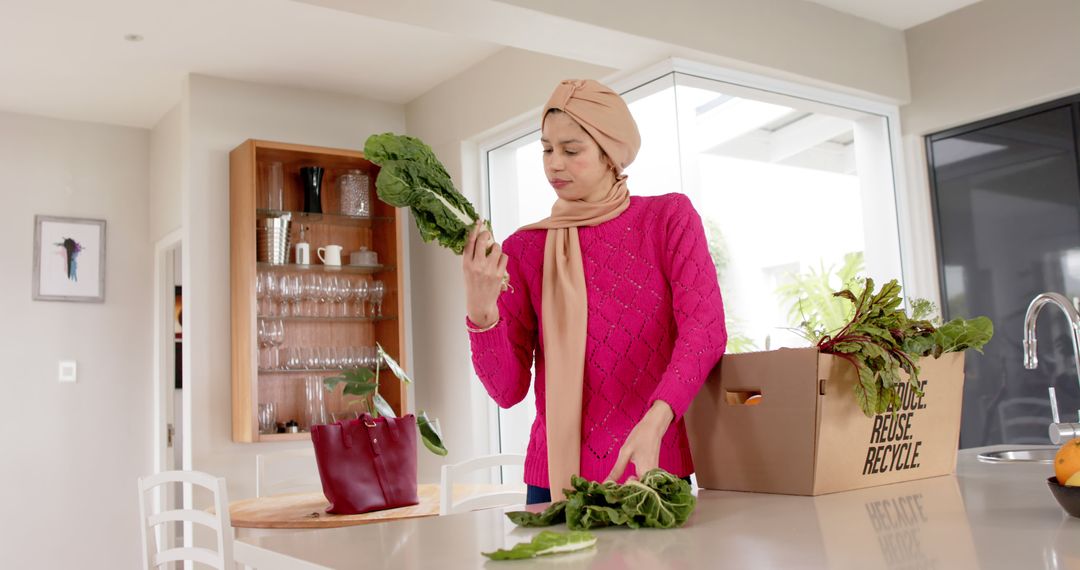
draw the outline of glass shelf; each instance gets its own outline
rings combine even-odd
[[[322,223],[345,226],[368,227],[375,223],[395,222],[395,217],[383,216],[357,216],[342,214],[320,213],[310,213],[298,211],[288,211],[264,209],[257,209],[256,213],[258,218],[273,217],[279,217],[289,213],[293,222],[300,223]]]
[[[358,317],[327,317],[305,316],[258,316],[258,320],[277,320],[289,322],[376,322],[396,320],[396,316]]]
[[[314,271],[355,274],[373,274],[394,271],[395,267],[391,265],[357,266],[352,265],[332,266],[320,264],[273,264],[266,262],[257,262],[257,267],[261,270],[286,271]]]

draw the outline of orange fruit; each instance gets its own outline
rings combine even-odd
[[[763,398],[760,394],[756,394],[749,397],[744,403],[744,405],[751,406],[760,404]]]
[[[1080,438],[1075,438],[1064,444],[1060,447],[1055,456],[1054,463],[1055,474],[1059,483],[1063,485],[1075,474],[1080,472]]]

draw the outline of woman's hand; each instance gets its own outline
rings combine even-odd
[[[660,444],[674,417],[674,414],[669,404],[661,400],[657,400],[645,415],[631,431],[620,451],[615,466],[606,479],[616,481],[622,477],[629,463],[634,463],[636,476],[642,476],[650,470],[658,467]]]
[[[508,259],[481,220],[471,231],[462,255],[466,295],[466,309],[469,320],[475,325],[482,328],[495,323],[499,315],[497,302],[503,287]]]

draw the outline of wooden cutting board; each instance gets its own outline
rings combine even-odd
[[[416,505],[355,515],[336,515],[325,512],[329,505],[322,492],[287,494],[235,501],[230,504],[231,526],[239,528],[296,529],[332,528],[412,518],[435,516],[439,515],[440,489],[439,484],[422,484],[417,487],[420,502]],[[491,484],[475,484],[471,485],[455,485],[454,492],[455,500],[474,494],[505,490],[506,486]]]

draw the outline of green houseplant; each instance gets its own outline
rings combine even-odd
[[[347,395],[355,395],[371,401],[371,413],[375,418],[382,416],[396,417],[396,413],[390,405],[378,392],[380,372],[383,364],[401,381],[409,384],[413,382],[401,367],[380,345],[376,344],[377,355],[375,369],[366,368],[357,368],[345,371],[340,376],[326,377],[323,381],[327,390],[332,390],[339,384],[344,384],[343,393]],[[421,411],[416,416],[416,420],[423,445],[434,454],[444,457],[448,453],[442,441],[441,436],[425,412]]]

